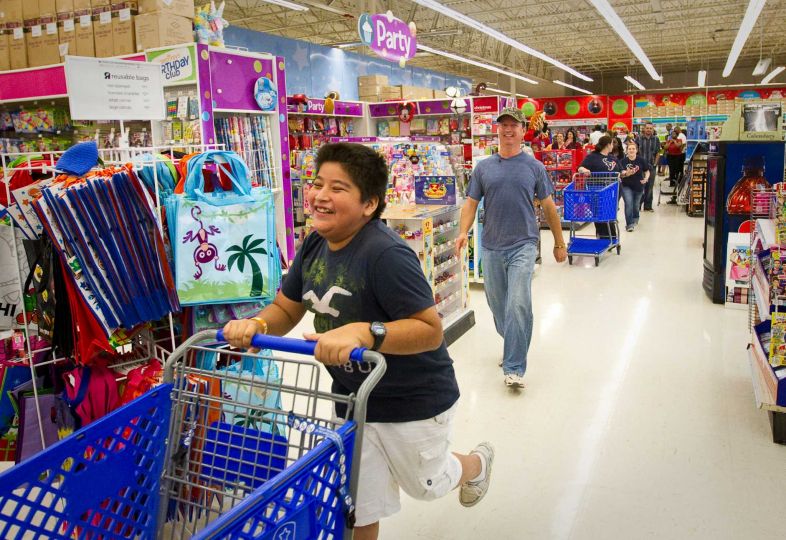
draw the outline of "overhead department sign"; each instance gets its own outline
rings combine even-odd
[[[407,23],[393,16],[391,11],[384,14],[362,14],[358,21],[358,31],[362,43],[368,46],[381,57],[392,62],[398,62],[402,67],[406,61],[414,57],[417,51],[416,28],[414,22]]]

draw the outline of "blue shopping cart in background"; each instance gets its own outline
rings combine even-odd
[[[31,537],[66,538],[143,539],[164,538],[301,539],[350,537],[354,519],[354,500],[357,490],[357,467],[353,467],[353,457],[359,456],[368,396],[385,373],[385,358],[375,352],[358,349],[351,356],[369,374],[355,396],[333,394],[320,388],[324,371],[314,359],[247,354],[216,347],[222,332],[207,331],[195,335],[175,350],[165,364],[164,384],[0,475],[0,538],[11,540]],[[257,348],[313,356],[315,342],[256,335],[252,343]],[[216,355],[216,363],[200,361],[200,355]],[[342,419],[335,415],[336,404],[347,411]]]
[[[598,267],[601,255],[615,249],[619,255],[621,248],[617,216],[619,193],[619,173],[593,173],[589,174],[575,173],[571,183],[563,190],[564,204],[564,219],[570,223],[570,237],[567,251],[569,264],[573,264],[573,256],[593,256]],[[589,223],[606,224],[608,233],[601,237],[586,237],[577,235],[576,223]]]

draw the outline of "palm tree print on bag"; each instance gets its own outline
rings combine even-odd
[[[231,271],[235,262],[240,272],[244,272],[246,261],[247,259],[249,263],[252,271],[252,279],[250,297],[256,297],[261,296],[263,289],[263,275],[260,266],[252,255],[267,255],[267,251],[260,245],[266,241],[263,239],[256,239],[251,241],[253,235],[247,235],[243,240],[241,246],[235,245],[229,247],[226,251],[234,253],[229,257],[227,264],[230,271]]]

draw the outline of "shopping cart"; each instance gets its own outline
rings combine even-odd
[[[357,368],[369,374],[355,395],[334,394],[320,389],[321,364],[312,359],[286,358],[234,352],[204,342],[222,340],[221,332],[207,331],[195,335],[175,350],[165,365],[165,384],[0,475],[0,538],[54,537],[69,538],[194,538],[303,539],[348,537],[353,524],[357,477],[352,456],[359,456],[368,397],[386,370],[383,356],[360,348],[351,354]],[[315,343],[269,336],[255,336],[253,347],[313,356]]]
[[[595,258],[595,266],[599,265],[601,255],[616,248],[618,255],[621,250],[617,217],[619,190],[619,173],[593,173],[589,174],[575,173],[572,181],[563,191],[565,220],[570,222],[570,238],[568,246],[569,265],[573,263],[573,256],[591,256]],[[608,237],[595,238],[581,237],[576,234],[576,223],[589,223],[606,224],[608,231]]]

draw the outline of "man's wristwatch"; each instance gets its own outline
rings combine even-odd
[[[371,349],[372,350],[377,352],[382,345],[386,336],[386,329],[385,325],[381,322],[372,322],[370,325],[370,331],[374,341],[373,345]]]

